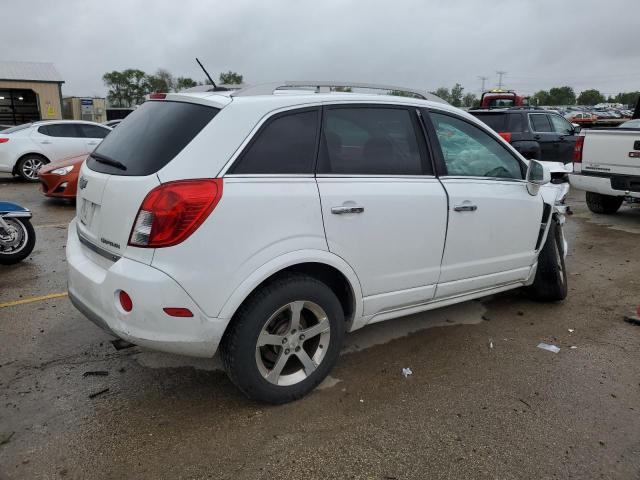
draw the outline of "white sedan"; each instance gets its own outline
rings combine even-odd
[[[98,123],[83,121],[60,120],[58,121],[40,121],[16,126],[0,132],[0,172],[10,173],[19,176],[28,181],[38,181],[38,170],[45,164],[66,158],[90,153],[112,129]]]

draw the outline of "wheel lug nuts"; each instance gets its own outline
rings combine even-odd
[[[299,346],[295,348],[295,352],[296,352],[300,351],[300,347]]]
[[[287,338],[283,338],[282,340],[282,344],[286,344],[287,342]]]
[[[305,335],[303,333],[299,338],[301,341],[305,339]]]
[[[290,350],[289,349],[285,349],[285,354],[288,355],[290,354]]]

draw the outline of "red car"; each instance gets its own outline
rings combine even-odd
[[[84,154],[79,156],[64,159],[45,165],[39,170],[38,174],[42,187],[42,193],[46,196],[50,197],[75,199],[77,190],[78,176],[81,167],[88,155]]]

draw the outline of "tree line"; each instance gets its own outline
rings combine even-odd
[[[111,105],[115,107],[129,107],[142,103],[146,95],[153,92],[176,92],[199,85],[203,85],[212,83],[207,79],[199,82],[189,77],[175,77],[168,70],[160,68],[153,74],[148,74],[138,69],[130,69],[108,72],[103,75],[103,80],[108,89],[107,97]],[[543,106],[556,105],[595,105],[601,103],[617,103],[634,106],[640,96],[640,92],[621,92],[614,96],[606,96],[596,89],[589,89],[582,91],[577,97],[573,88],[569,86],[562,86],[536,92],[531,98],[530,104]],[[454,106],[471,108],[479,106],[479,98],[473,93],[465,93],[464,88],[460,83],[456,83],[452,88],[440,87],[430,93],[434,94]],[[220,73],[219,79],[220,84],[234,85],[243,83],[243,75],[232,71]],[[352,88],[346,87],[336,87],[334,91],[350,92]],[[405,95],[402,91],[391,91],[392,95]]]
[[[568,86],[562,86],[536,92],[532,97],[532,103],[536,105],[583,105],[592,106],[601,103],[617,103],[625,105],[634,105],[640,96],[640,91],[630,92],[621,92],[614,96],[610,95],[606,97],[598,89],[589,89],[582,91],[577,97],[572,87]]]
[[[142,103],[147,94],[155,92],[176,92],[199,85],[212,84],[208,79],[199,82],[189,77],[175,77],[168,70],[160,68],[153,74],[148,74],[138,69],[126,69],[122,71],[116,71],[108,72],[103,75],[103,81],[108,88],[107,98],[110,104],[115,107],[131,107]],[[244,76],[232,71],[219,74],[219,84],[241,84]]]

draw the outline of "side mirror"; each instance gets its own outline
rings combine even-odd
[[[551,174],[547,167],[538,161],[534,160],[529,160],[529,163],[526,176],[527,188],[529,195],[536,196],[541,186],[551,182]]]
[[[572,126],[573,128],[574,134],[576,134],[580,133],[581,129],[581,126],[579,124],[573,123],[572,122]]]

